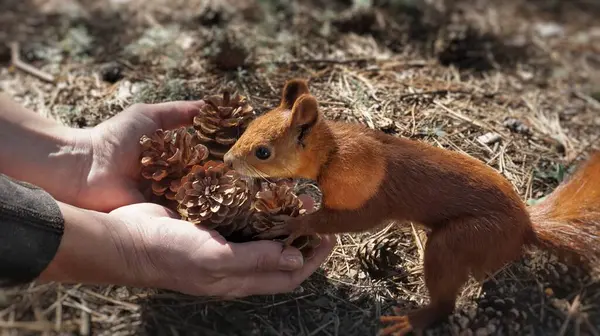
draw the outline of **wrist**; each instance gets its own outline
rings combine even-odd
[[[65,283],[80,283],[104,285],[108,284],[125,285],[139,285],[131,264],[131,257],[135,255],[133,249],[135,237],[127,230],[126,225],[113,216],[98,212],[78,208],[59,202],[59,206],[65,220],[64,231],[60,245],[53,259],[37,279],[41,281],[53,281]]]
[[[76,202],[85,177],[86,167],[91,166],[92,150],[90,131],[86,129],[78,129],[65,126],[44,117],[14,102],[4,95],[0,95],[0,143],[5,144],[0,147],[0,172],[19,180],[25,181],[43,188],[56,199],[68,203]]]
[[[93,148],[89,129],[79,129],[58,125],[44,131],[43,137],[47,140],[48,145],[47,149],[42,153],[47,153],[43,160],[39,161],[32,169],[31,173],[26,176],[35,184],[43,188],[51,194],[56,200],[76,206],[80,206],[80,197],[89,171],[93,160]],[[46,174],[39,174],[40,170]]]

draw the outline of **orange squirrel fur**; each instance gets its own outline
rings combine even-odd
[[[425,143],[397,137],[357,124],[324,120],[315,97],[310,94],[306,81],[294,78],[284,85],[280,105],[255,119],[225,156],[224,161],[244,175],[267,178],[306,178],[316,180],[323,193],[323,206],[318,211],[292,219],[267,233],[271,235],[290,234],[289,241],[302,234],[314,233],[329,234],[365,231],[391,220],[416,222],[432,230],[425,247],[424,264],[425,281],[430,297],[430,304],[418,310],[381,317],[382,321],[393,322],[382,334],[403,335],[411,331],[420,331],[454,311],[456,297],[470,274],[480,280],[521,256],[527,247],[535,246],[594,262],[600,257],[600,153],[595,154],[566,182],[560,185],[543,203],[527,208],[506,178],[482,162],[463,154],[435,147]]]

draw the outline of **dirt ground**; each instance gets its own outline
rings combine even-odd
[[[600,146],[600,2],[594,0],[421,1],[417,0],[294,1],[262,0],[225,1],[177,0],[1,0],[0,9],[0,89],[41,114],[75,127],[92,127],[133,103],[199,98],[231,86],[247,96],[260,113],[277,104],[283,81],[296,76],[307,78],[328,118],[359,122],[383,131],[472,155],[500,171],[513,183],[525,202],[534,202],[550,192],[590,150]],[[250,298],[228,302],[185,296],[170,292],[138,288],[32,284],[0,293],[0,329],[3,335],[57,334],[108,335],[377,335],[379,315],[391,313],[391,306],[417,307],[428,302],[420,261],[425,237],[406,223],[372,233],[340,235],[336,249],[321,269],[292,294]],[[600,335],[600,281],[550,256],[533,252],[482,284],[472,282],[465,288],[455,314],[427,332],[433,335]],[[21,60],[53,76],[54,83],[11,66],[10,41],[17,41]],[[392,260],[379,268],[381,260]]]

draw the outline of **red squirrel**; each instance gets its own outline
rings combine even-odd
[[[403,335],[411,331],[419,332],[453,312],[457,296],[470,275],[480,281],[522,255],[527,247],[534,246],[587,260],[588,265],[600,258],[600,153],[593,154],[586,164],[538,205],[527,207],[509,181],[494,169],[472,157],[417,141],[396,137],[360,124],[326,120],[320,110],[317,100],[310,92],[306,80],[294,79],[285,82],[279,106],[256,118],[224,157],[224,161],[242,175],[260,178],[304,178],[316,181],[322,192],[322,207],[315,212],[294,218],[268,232],[272,236],[289,233],[288,244],[302,234],[332,234],[367,231],[389,221],[412,221],[430,229],[424,255],[424,276],[430,299],[429,305],[416,310],[381,317],[381,322],[391,322],[390,326],[382,330],[382,335]]]

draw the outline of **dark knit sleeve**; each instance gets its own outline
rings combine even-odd
[[[52,196],[40,188],[24,182],[15,180],[0,173],[0,287],[13,286],[27,283],[37,278],[55,256],[61,241],[64,230],[64,219],[58,205]]]

